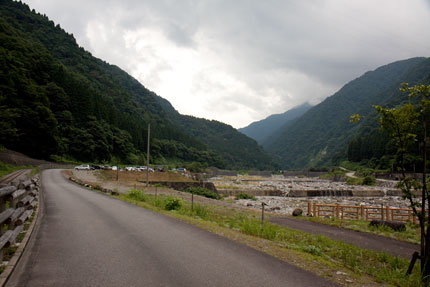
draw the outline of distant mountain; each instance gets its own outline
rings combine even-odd
[[[238,132],[230,126],[222,123],[180,115],[168,102],[146,88],[135,79],[119,68],[94,57],[77,44],[75,38],[45,16],[38,14],[26,4],[10,0],[0,0],[0,145],[37,158],[65,158],[91,162],[120,161],[124,163],[143,164],[145,160],[147,125],[151,123],[151,162],[179,164],[196,162],[202,166],[214,165],[221,168],[238,169],[271,169],[275,167],[269,155],[253,140]]]
[[[413,84],[430,80],[430,58],[413,58],[392,63],[381,67],[371,72],[367,72],[362,76],[348,83],[333,95],[311,109],[293,123],[280,131],[279,137],[268,146],[267,150],[278,159],[283,168],[293,169],[330,164],[334,155],[340,151],[344,151],[349,141],[357,136],[362,127],[369,125],[378,128],[378,122],[372,105],[383,105],[399,103],[406,98],[400,93],[399,88],[404,81]],[[349,123],[350,116],[357,113],[364,116],[368,120],[361,121],[357,124]]]
[[[238,129],[238,131],[256,140],[259,144],[264,146],[267,140],[271,137],[276,136],[276,132],[281,128],[285,128],[293,122],[294,120],[302,115],[312,107],[312,106],[307,103],[291,109],[281,114],[277,114],[271,115],[265,119],[258,121],[252,123],[246,127]]]

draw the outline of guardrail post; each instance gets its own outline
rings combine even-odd
[[[361,219],[364,220],[364,205],[362,204],[360,205],[361,215]]]
[[[339,203],[336,203],[336,219],[340,218],[339,217],[339,214],[340,210]]]
[[[307,216],[310,216],[311,214],[311,201],[308,200],[307,205]]]

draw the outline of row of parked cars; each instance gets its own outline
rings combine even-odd
[[[133,167],[135,166],[130,166],[123,168],[118,168],[117,166],[113,166],[111,167],[107,165],[99,166],[101,165],[93,165],[83,164],[78,166],[77,167],[76,165],[75,170],[116,170],[135,171],[146,171],[148,168],[149,172],[153,172],[155,171],[153,168],[144,166],[139,166]],[[157,171],[163,171],[162,168],[158,168]]]
[[[112,167],[108,165],[102,165],[104,166],[99,165],[95,165],[81,164],[83,165],[75,166],[75,168],[73,169],[78,170],[116,170],[118,169],[117,166],[112,166]]]
[[[125,167],[125,170],[128,171],[147,171],[148,168],[149,172],[154,172],[154,169],[150,167],[149,168],[146,166],[136,166],[138,167],[128,166],[130,167]]]
[[[116,166],[103,165],[103,166],[99,165],[95,165],[83,164],[78,166],[77,167],[76,165],[75,170],[115,170],[136,171],[140,171],[140,172],[149,170],[149,172],[153,172],[155,171],[153,168],[145,166],[139,166],[133,167],[135,166],[129,166],[124,168],[120,168]],[[173,171],[180,172],[185,172],[188,171],[184,168],[175,168],[171,170]],[[159,172],[161,172],[165,171],[163,167],[159,167],[155,169]]]

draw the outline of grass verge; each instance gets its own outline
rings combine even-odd
[[[411,223],[406,223],[406,231],[395,231],[389,227],[383,226],[369,226],[369,221],[342,219],[331,218],[315,217],[307,217],[303,216],[299,219],[330,225],[349,229],[364,232],[370,233],[387,237],[411,243],[418,244],[420,243],[420,235],[419,226],[414,225]]]
[[[23,169],[31,168],[33,167],[25,166],[17,166],[5,163],[0,161],[0,177],[2,177],[11,173],[15,171]]]
[[[385,283],[396,286],[420,286],[419,265],[416,266],[411,276],[404,276],[409,264],[408,260],[364,249],[338,241],[332,240],[324,236],[318,236],[290,229],[266,222],[263,229],[258,214],[252,211],[237,210],[223,206],[215,206],[199,204],[195,204],[192,211],[189,203],[180,200],[175,209],[168,210],[168,203],[172,201],[173,197],[160,195],[156,197],[133,189],[127,194],[122,194],[115,197],[169,216],[177,218],[210,231],[247,244],[272,255],[278,258],[284,256],[291,262],[325,277],[336,277],[336,270],[346,270],[353,279],[341,282],[335,281],[344,285],[353,286],[363,286],[362,282],[368,280],[369,276],[373,277],[376,282]],[[321,275],[321,269],[325,271]]]

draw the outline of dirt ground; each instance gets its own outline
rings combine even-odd
[[[186,201],[191,201],[191,194],[186,192],[179,191],[165,187],[156,187],[152,186],[146,187],[146,174],[144,175],[138,172],[119,172],[118,181],[116,179],[116,171],[94,171],[72,170],[68,170],[64,172],[68,176],[72,175],[81,180],[92,185],[98,185],[104,188],[115,190],[121,193],[126,193],[132,189],[137,189],[149,194],[161,194],[173,196],[180,198]],[[194,196],[194,202],[205,204],[227,206],[238,209],[251,210],[248,207],[235,204],[234,197],[228,197],[223,200],[217,200],[195,195]],[[156,172],[150,175],[150,180],[157,181],[192,181],[189,177],[174,173],[156,173]]]

